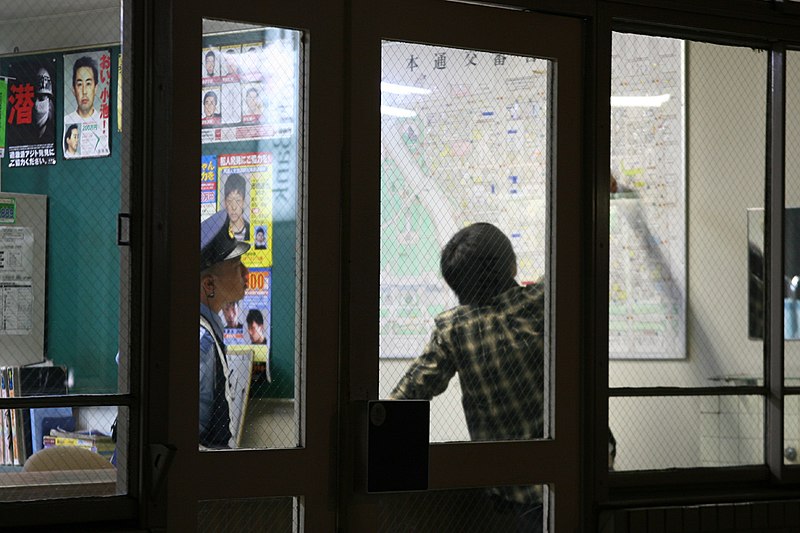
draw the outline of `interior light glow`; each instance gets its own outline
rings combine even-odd
[[[385,82],[381,82],[381,92],[402,95],[410,95],[414,94],[423,95],[427,95],[431,93],[431,90],[419,87],[403,85]]]
[[[663,95],[651,96],[611,96],[611,107],[659,107],[670,100],[670,94],[661,94]]]
[[[415,117],[417,114],[415,111],[407,109],[384,105],[381,105],[380,111],[382,115],[386,115],[391,116],[405,118]]]

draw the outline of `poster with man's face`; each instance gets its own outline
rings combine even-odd
[[[64,102],[63,151],[65,159],[104,157],[110,154],[109,142],[111,109],[111,55],[109,50],[98,50],[64,55]]]
[[[56,121],[55,116],[55,56],[39,56],[37,57],[12,59],[5,63],[5,75],[9,77],[8,85],[6,123],[9,158],[9,167],[56,165],[55,142]]]

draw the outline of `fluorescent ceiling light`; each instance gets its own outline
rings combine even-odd
[[[426,95],[431,93],[431,90],[419,87],[395,84],[386,82],[381,82],[381,92],[403,95],[409,95],[413,94]]]
[[[611,107],[659,107],[665,103],[670,99],[670,94],[661,94],[663,95],[651,96],[611,96]]]
[[[418,114],[415,111],[386,105],[381,105],[380,110],[381,114],[390,116],[406,118],[414,117]]]

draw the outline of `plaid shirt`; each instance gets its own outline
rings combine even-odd
[[[430,399],[444,391],[454,374],[458,373],[462,391],[462,402],[471,441],[524,440],[543,437],[544,325],[544,286],[540,283],[527,286],[517,286],[499,295],[489,304],[484,306],[462,305],[444,312],[435,318],[436,327],[424,352],[413,363],[391,394],[395,399]],[[506,487],[492,491],[518,503],[540,502],[540,489],[531,487]]]

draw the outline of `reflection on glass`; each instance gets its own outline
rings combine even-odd
[[[296,447],[299,433],[298,392],[295,317],[297,253],[297,190],[300,135],[298,129],[301,34],[296,31],[206,20],[199,65],[202,70],[201,104],[202,144],[200,209],[201,231],[201,317],[200,362],[200,445],[206,448],[264,447]]]
[[[390,41],[382,42],[381,126],[382,156],[381,181],[380,395],[397,399],[434,399],[431,406],[431,441],[538,439],[548,436],[547,410],[548,364],[545,303],[547,286],[549,159],[552,63],[538,58]]]

